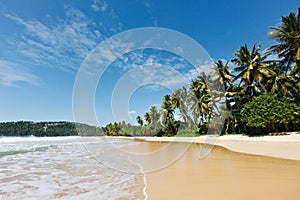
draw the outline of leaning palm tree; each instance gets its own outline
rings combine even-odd
[[[237,66],[231,69],[231,73],[237,73],[233,81],[239,81],[239,83],[243,88],[242,92],[250,96],[253,96],[266,91],[262,83],[263,79],[267,77],[271,77],[274,74],[270,68],[270,61],[266,61],[267,58],[271,53],[260,54],[260,50],[261,46],[253,46],[252,50],[248,49],[247,45],[243,46],[238,50],[233,54],[237,57],[231,61]]]
[[[222,60],[218,60],[220,61],[215,62],[215,64],[213,76],[212,80],[214,85],[217,90],[212,90],[213,95],[212,95],[217,102],[220,107],[218,110],[218,106],[213,106],[215,107],[218,114],[219,118],[225,122],[224,125],[224,130],[221,131],[222,134],[228,134],[229,132],[229,127],[232,122],[233,117],[232,112],[231,105],[230,103],[234,100],[229,98],[231,97],[229,96],[238,95],[238,94],[233,91],[233,80],[234,76],[230,73],[229,68],[229,63],[224,64]]]
[[[295,13],[290,13],[289,16],[284,17],[283,16],[281,20],[282,24],[280,26],[276,27],[270,27],[271,31],[269,33],[270,36],[269,40],[274,40],[278,42],[280,43],[275,45],[274,45],[268,48],[270,52],[277,54],[279,58],[282,58],[282,62],[280,62],[284,65],[285,63],[288,68],[289,68],[292,63],[296,61],[297,69],[298,73],[300,73],[300,8],[298,8],[298,12],[297,16]]]
[[[188,111],[187,98],[188,100],[188,91],[186,87],[183,87],[174,91],[171,97],[172,98],[173,106],[173,107],[178,109],[181,114],[181,116],[184,122],[190,123],[191,122],[191,118]]]
[[[215,111],[220,114],[217,103],[226,103],[226,96],[228,96],[229,92],[232,91],[231,89],[233,85],[233,80],[234,76],[230,73],[229,67],[229,63],[227,62],[224,64],[222,60],[220,60],[216,62],[215,61],[214,70],[212,74],[212,78],[209,84],[213,86],[209,89],[211,93],[213,106]]]
[[[215,62],[215,66],[214,70],[215,70],[212,80],[212,81],[218,83],[216,84],[221,84],[225,89],[225,90],[232,85],[233,77],[229,70],[229,63],[224,64],[222,60],[217,60],[219,61]]]

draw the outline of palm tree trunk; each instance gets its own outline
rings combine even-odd
[[[224,134],[227,135],[229,134],[229,130],[230,120],[228,117],[225,121],[226,125],[225,132]]]
[[[298,73],[300,73],[300,60],[296,60],[297,70],[298,68]]]

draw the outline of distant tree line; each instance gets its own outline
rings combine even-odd
[[[33,136],[42,137],[46,136],[50,137],[57,136],[74,136],[79,135],[83,136],[104,135],[101,128],[84,124],[71,122],[62,121],[52,122],[42,122],[22,121],[18,121],[16,122],[4,122],[0,123],[0,136]]]

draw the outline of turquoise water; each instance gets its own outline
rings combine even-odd
[[[133,163],[127,158],[113,153],[113,149],[128,145],[136,145],[133,141],[108,138],[94,137],[87,138],[79,137],[0,137],[0,199],[16,200],[23,199],[37,200],[44,199],[60,199],[64,200],[75,199],[87,199],[91,200],[106,199],[146,199],[145,188],[145,176],[141,173],[124,173],[121,171],[129,171],[142,172],[140,166]]]

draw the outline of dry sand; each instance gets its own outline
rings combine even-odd
[[[300,160],[300,134],[293,133],[289,135],[279,136],[250,137],[241,135],[214,136],[187,137],[152,137],[144,138],[146,137],[137,138],[144,141],[165,142],[183,142],[208,144],[215,145],[227,148],[229,150],[237,152],[250,154],[261,155],[296,160]]]
[[[185,138],[170,138],[166,137],[158,138],[138,138],[150,142],[146,142],[139,145],[138,151],[145,154],[146,159],[137,158],[133,161],[139,161],[146,171],[148,200],[155,200],[165,199],[178,200],[184,199],[191,200],[217,200],[222,199],[229,200],[242,199],[246,200],[255,199],[300,199],[300,134],[292,134],[287,136],[250,137],[237,135],[233,136],[209,137]],[[177,150],[186,152],[182,155]],[[177,159],[172,163],[172,157]],[[201,159],[198,158],[203,154]],[[188,149],[186,144],[189,144]],[[208,146],[204,144],[211,144]]]

